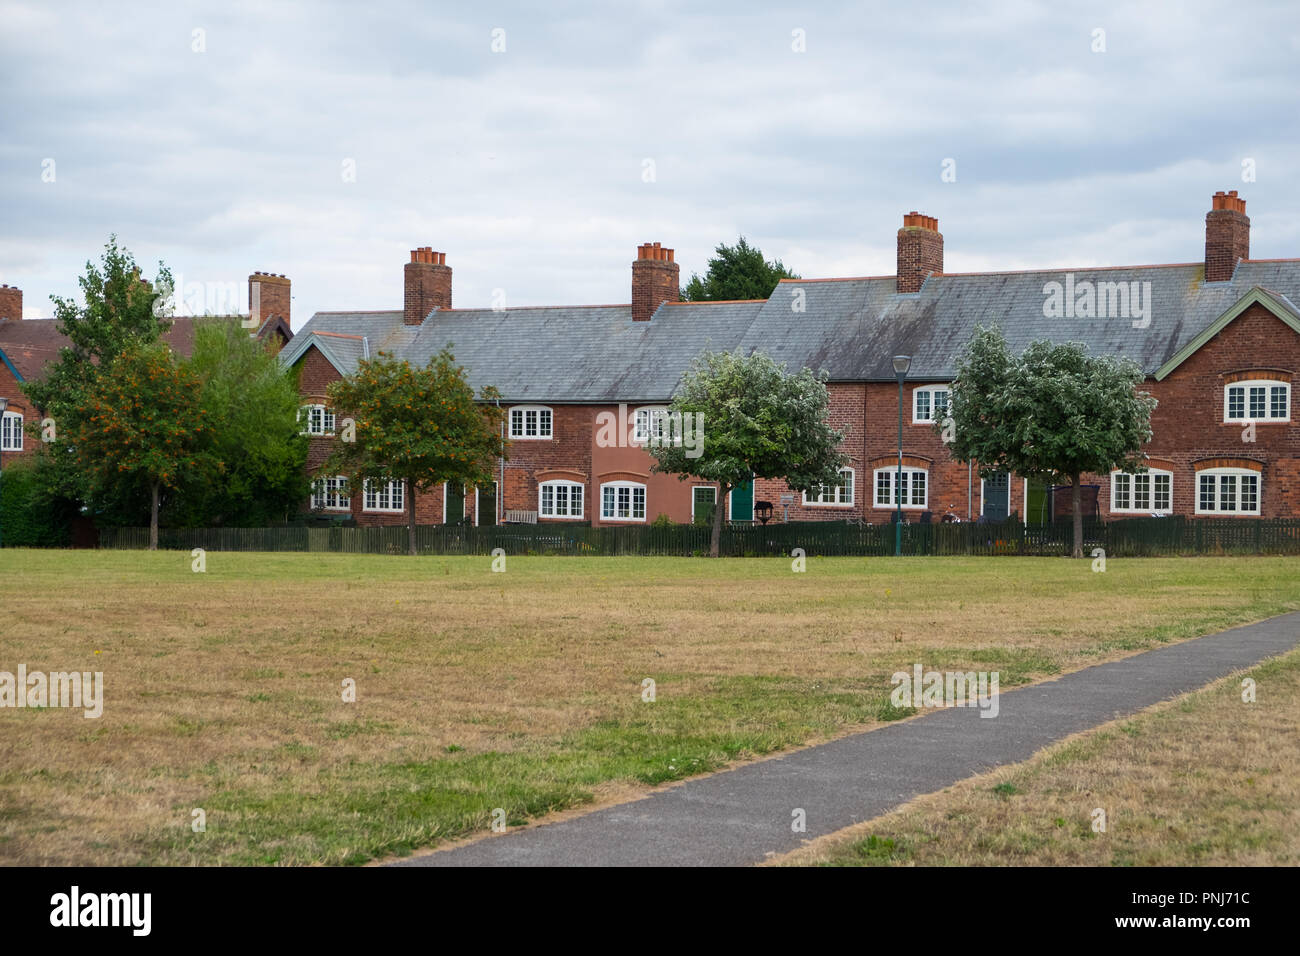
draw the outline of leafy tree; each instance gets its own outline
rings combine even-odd
[[[491,482],[496,458],[505,454],[500,428],[504,416],[495,387],[482,388],[477,403],[463,367],[456,365],[452,353],[445,348],[422,369],[382,352],[374,359],[362,360],[356,373],[329,386],[328,397],[341,424],[344,410],[356,420],[354,441],[344,430],[320,472],[326,474],[347,474],[353,491],[366,480],[401,481],[405,485],[409,554],[415,555],[415,494],[446,482],[452,485],[478,486]]]
[[[756,478],[783,478],[795,491],[806,491],[840,481],[839,470],[848,460],[838,451],[843,435],[828,423],[829,394],[824,383],[807,367],[792,375],[770,357],[758,352],[745,357],[739,353],[707,352],[695,358],[668,410],[672,429],[681,421],[681,439],[653,441],[647,445],[656,472],[676,474],[683,481],[690,477],[719,483],[718,506],[714,508],[710,555],[719,556],[726,495],[735,488]]]
[[[69,409],[62,424],[60,440],[66,440],[76,468],[85,479],[92,497],[117,486],[123,478],[141,481],[150,492],[150,550],[157,550],[160,495],[164,489],[175,491],[186,481],[220,467],[208,450],[213,432],[199,401],[199,382],[192,372],[178,364],[170,350],[163,345],[134,342],[88,378],[81,404]]]
[[[274,353],[234,321],[212,318],[197,323],[193,350],[186,366],[199,383],[199,404],[213,429],[209,453],[225,467],[221,482],[202,481],[197,474],[184,482],[177,500],[167,511],[169,520],[184,525],[265,526],[296,510],[311,489],[305,470],[308,444],[297,420],[299,396],[293,377],[286,373]]]
[[[1069,482],[1072,488],[1074,557],[1084,556],[1080,485],[1084,473],[1105,474],[1116,468],[1132,471],[1145,471],[1140,447],[1151,439],[1150,416],[1157,400],[1140,389],[1145,376],[1133,360],[1090,355],[1081,343],[1056,344],[1036,340],[1018,357],[1010,353],[1001,329],[978,327],[959,361],[952,385],[949,409],[952,439],[949,450],[958,460],[978,462],[983,476],[1002,471],[1054,483]]]
[[[682,291],[683,301],[717,301],[741,299],[764,299],[769,297],[779,281],[784,278],[796,279],[800,277],[787,269],[779,260],[765,261],[761,250],[748,244],[742,235],[733,247],[721,242],[715,249],[715,256],[710,259],[705,277],[694,274]]]
[[[59,441],[40,445],[38,479],[47,496],[78,506],[88,500],[89,486],[69,447],[65,423],[75,409],[83,406],[96,373],[133,345],[155,342],[170,323],[161,305],[172,285],[171,273],[161,262],[153,284],[141,279],[134,257],[111,236],[97,265],[87,261],[84,275],[78,279],[84,304],[53,295],[57,328],[71,340],[56,361],[47,366],[42,380],[23,383],[22,390],[35,406],[54,421]],[[96,509],[130,513],[142,490],[123,476],[123,480],[99,484],[101,499]],[[27,427],[33,438],[39,437],[40,421],[35,418]]]

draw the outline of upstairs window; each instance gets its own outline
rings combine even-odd
[[[303,405],[299,411],[299,420],[303,427],[301,434],[317,436],[333,435],[335,428],[335,416],[333,410],[319,404]]]
[[[1251,380],[1232,383],[1225,387],[1225,422],[1289,422],[1290,394],[1290,383],[1271,380]]]
[[[0,451],[23,451],[23,426],[24,420],[23,415],[19,413],[6,411],[0,421]]]
[[[914,401],[914,423],[932,423],[936,421],[942,421],[946,416],[949,404],[950,390],[947,386],[932,386],[915,389],[913,393]]]
[[[682,444],[682,424],[680,415],[675,415],[665,406],[651,406],[637,409],[635,413],[633,441],[638,444],[646,444],[654,441],[656,445],[661,446],[672,444]]]
[[[509,437],[514,440],[544,440],[553,438],[553,415],[550,407],[538,406],[519,406],[511,409],[509,417]]]

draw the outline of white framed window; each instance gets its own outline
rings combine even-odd
[[[942,420],[946,415],[949,404],[950,390],[948,386],[930,386],[913,389],[913,401],[914,409],[913,424],[931,423]]]
[[[335,415],[333,410],[319,404],[303,405],[299,410],[299,421],[304,425],[301,434],[319,436],[333,435],[335,428]]]
[[[565,480],[553,480],[539,483],[539,516],[546,518],[580,519],[584,518],[584,484]]]
[[[348,481],[345,475],[317,478],[312,484],[311,506],[313,510],[328,510],[351,511],[351,500],[348,491]]]
[[[0,421],[0,451],[21,451],[23,447],[23,429],[24,419],[21,413],[6,411]]]
[[[844,468],[839,471],[840,481],[831,485],[823,485],[803,493],[803,505],[808,506],[850,506],[854,504],[855,496],[855,471],[851,468]]]
[[[675,413],[665,406],[646,406],[635,410],[634,419],[633,442],[637,444],[646,444],[654,440],[657,445],[682,444],[683,428],[680,413]]]
[[[612,482],[601,485],[601,519],[606,520],[629,521],[645,521],[646,511],[646,485],[630,482]]]
[[[404,494],[406,485],[401,481],[376,481],[368,479],[363,484],[363,499],[365,511],[379,512],[402,512],[405,508]]]
[[[1111,472],[1110,511],[1149,514],[1172,514],[1172,472],[1160,469],[1151,469],[1141,473]]]
[[[1195,513],[1205,515],[1232,514],[1255,515],[1260,514],[1261,478],[1259,473],[1252,470],[1236,468],[1212,468],[1197,472],[1197,492]]]
[[[902,508],[922,510],[928,505],[928,470],[911,467],[903,467],[901,474],[901,486]],[[874,508],[897,509],[899,499],[898,490],[895,486],[900,484],[898,467],[875,469],[874,476]]]
[[[509,437],[514,440],[547,440],[553,438],[553,414],[551,408],[543,406],[517,406],[510,409],[509,418]]]
[[[1225,386],[1224,401],[1224,422],[1289,422],[1290,400],[1290,384],[1273,380],[1247,380],[1231,383]]]

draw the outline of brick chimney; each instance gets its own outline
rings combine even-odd
[[[1249,242],[1250,220],[1245,214],[1245,200],[1238,197],[1237,190],[1216,192],[1212,198],[1212,208],[1206,216],[1205,265],[1205,282],[1227,281],[1231,279],[1238,261],[1249,258]]]
[[[22,290],[6,284],[0,287],[0,319],[7,319],[22,320]]]
[[[290,325],[291,280],[282,275],[260,272],[256,272],[249,276],[249,305],[250,319],[254,329],[259,329],[267,322],[278,318]]]
[[[421,247],[411,251],[411,261],[404,266],[404,325],[420,325],[433,308],[448,309],[452,308],[452,269],[445,264],[445,253],[435,252],[429,247]]]
[[[943,274],[943,236],[939,232],[936,218],[912,211],[904,215],[904,223],[897,233],[897,260],[896,285],[898,293],[914,293],[919,291],[927,275]]]
[[[661,247],[660,242],[642,244],[638,247],[636,260],[632,263],[632,317],[634,321],[648,321],[664,301],[680,301],[679,276],[680,267],[674,260],[674,250]]]

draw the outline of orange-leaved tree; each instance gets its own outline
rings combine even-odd
[[[165,344],[133,343],[106,364],[90,367],[85,397],[68,416],[64,435],[79,468],[95,491],[120,485],[125,480],[142,480],[151,493],[150,550],[157,549],[160,492],[178,488],[182,480],[200,471],[220,470],[221,466],[208,452],[212,429],[200,404],[200,386],[193,374],[179,364]]]

